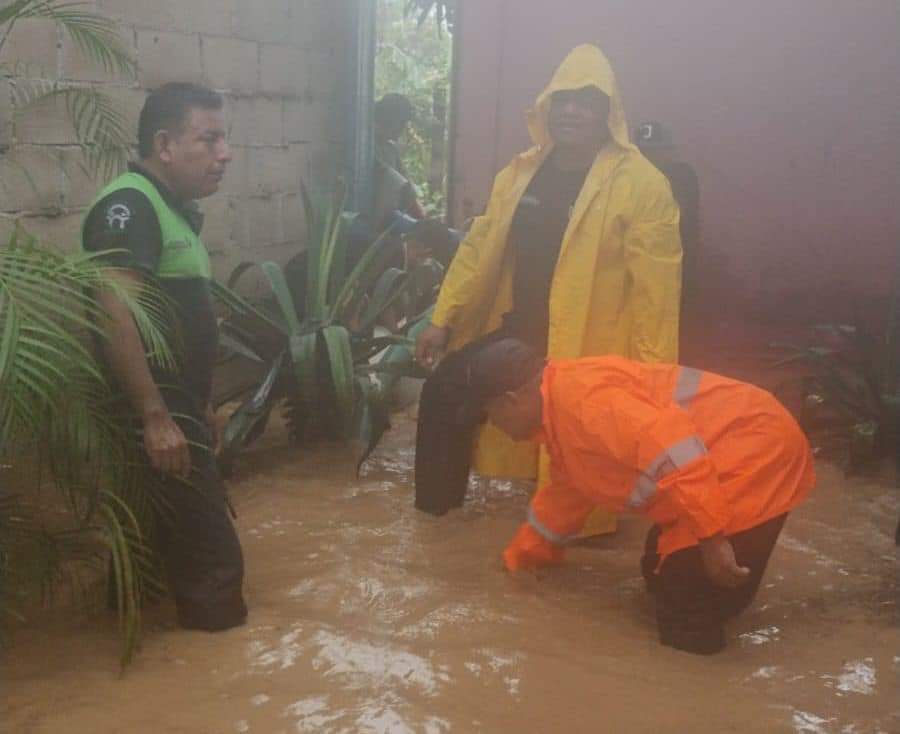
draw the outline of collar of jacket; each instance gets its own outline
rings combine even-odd
[[[148,179],[158,191],[165,202],[184,217],[196,234],[200,234],[204,220],[204,216],[195,201],[179,199],[171,189],[162,181],[141,164],[137,162],[131,162],[127,165],[129,171],[140,175]]]

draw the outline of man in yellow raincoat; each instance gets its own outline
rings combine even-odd
[[[462,504],[467,484],[475,435],[474,466],[484,476],[534,479],[538,471],[538,450],[530,443],[515,443],[490,424],[481,428],[466,420],[459,408],[470,355],[486,342],[512,336],[555,359],[613,354],[644,362],[677,362],[681,253],[678,210],[666,179],[629,141],[627,123],[610,64],[598,48],[586,44],[571,51],[529,113],[527,122],[535,146],[516,157],[497,177],[484,215],[477,218],[450,266],[430,323],[417,342],[416,357],[423,366],[434,366],[445,349],[449,353],[425,383],[420,404],[416,457],[416,508],[438,515]],[[598,515],[585,528],[594,533],[614,530],[614,515]],[[541,456],[540,474],[547,473],[547,456]]]

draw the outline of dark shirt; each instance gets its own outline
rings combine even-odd
[[[549,158],[533,178],[518,206],[511,225],[508,242],[514,254],[513,308],[504,318],[504,329],[509,335],[524,341],[542,353],[546,353],[549,327],[549,303],[552,280],[573,206],[583,186],[590,165],[582,170],[567,171],[559,170]]]
[[[176,322],[170,325],[172,334],[179,336],[173,343],[180,355],[178,373],[170,373],[151,365],[153,375],[170,409],[176,402],[180,411],[185,409],[185,396],[193,411],[204,411],[210,397],[218,337],[217,323],[208,281],[203,278],[163,278],[156,276],[163,245],[161,227],[151,202],[143,193],[133,189],[122,189],[102,198],[88,213],[83,232],[84,249],[88,251],[122,250],[104,257],[111,265],[134,270],[152,280],[171,301]],[[164,201],[183,217],[195,233],[199,234],[202,224],[202,216],[194,203],[179,201],[164,184],[140,166],[132,165],[129,169],[148,178],[159,191]]]
[[[697,174],[691,165],[683,161],[651,158],[652,162],[669,181],[673,196],[680,210],[680,235],[683,252],[682,298],[684,302],[691,302],[697,298],[698,284],[698,266],[700,242],[700,192]]]

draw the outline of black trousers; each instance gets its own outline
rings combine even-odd
[[[733,546],[738,565],[750,568],[750,576],[743,585],[732,589],[716,585],[706,576],[698,545],[678,551],[666,558],[658,574],[654,572],[659,563],[657,544],[660,533],[660,526],[653,526],[647,536],[641,568],[649,590],[656,598],[656,611],[660,643],[695,654],[711,654],[721,651],[725,646],[724,624],[748,606],[756,595],[770,556],[787,516],[783,514],[757,526],[728,537]]]
[[[187,481],[156,474],[156,483],[161,501],[158,505],[156,528],[158,552],[163,562],[176,605],[178,624],[184,628],[217,631],[240,625],[246,620],[247,610],[242,593],[244,563],[241,546],[230,516],[225,486],[218,470],[212,448],[212,436],[201,411],[188,399],[165,394],[166,402],[174,418],[190,443],[192,470]]]
[[[467,368],[471,359],[478,350],[488,344],[510,336],[506,330],[501,329],[471,343],[444,358],[423,386],[419,404],[415,461],[415,507],[430,514],[441,515],[463,504],[469,477],[474,436],[479,422],[477,418],[462,414],[466,391]]]

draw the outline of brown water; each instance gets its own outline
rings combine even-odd
[[[124,733],[289,734],[295,732],[667,732],[795,732],[852,734],[900,732],[900,615],[898,611],[898,556],[892,541],[900,497],[889,481],[844,480],[834,468],[820,467],[820,485],[812,500],[790,518],[756,604],[732,626],[729,650],[712,658],[695,658],[657,645],[651,607],[636,566],[645,526],[637,519],[624,520],[616,537],[573,550],[565,568],[512,578],[503,571],[498,555],[524,515],[528,489],[501,482],[477,487],[465,509],[438,520],[415,512],[411,504],[412,422],[402,418],[360,480],[353,478],[349,456],[336,449],[301,452],[280,446],[285,437],[275,429],[242,463],[233,490],[247,562],[247,594],[252,613],[246,627],[218,635],[182,632],[172,626],[170,609],[163,608],[149,621],[142,653],[122,678],[117,674],[117,639],[109,621],[85,616],[36,625],[17,633],[4,667],[2,725],[15,734]]]

